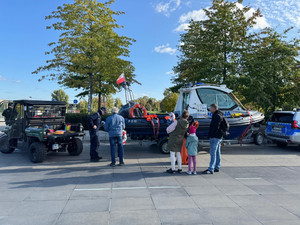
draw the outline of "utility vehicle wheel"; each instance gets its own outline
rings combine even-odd
[[[73,138],[69,144],[68,145],[68,151],[71,156],[77,156],[81,154],[83,150],[83,146],[82,141],[78,138]]]
[[[32,162],[37,163],[43,162],[46,158],[47,152],[47,148],[44,143],[40,142],[33,142],[29,147],[29,157]]]
[[[9,140],[8,136],[6,134],[4,137],[3,135],[0,139],[0,151],[5,154],[13,153],[12,152],[16,149],[10,146],[14,143],[11,143],[15,140]]]
[[[255,134],[254,139],[254,143],[257,145],[262,145],[264,142],[264,135],[260,132],[259,132]]]
[[[168,143],[168,139],[162,139],[164,140],[160,141],[159,146],[160,151],[164,154],[169,154],[170,152],[167,147]]]
[[[276,142],[277,146],[280,147],[287,147],[288,143],[282,142]]]

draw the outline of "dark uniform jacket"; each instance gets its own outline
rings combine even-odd
[[[89,131],[92,133],[90,134],[95,134],[99,131],[101,124],[101,112],[96,112],[95,114],[91,115],[88,119],[88,125]],[[97,128],[95,129],[93,128],[96,124]]]
[[[209,132],[209,137],[212,138],[222,139],[223,135],[223,132],[221,128],[221,124],[223,120],[224,114],[219,110],[218,110],[213,113],[212,118],[210,125]]]

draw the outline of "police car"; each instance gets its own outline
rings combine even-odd
[[[300,145],[300,109],[292,111],[277,111],[273,112],[273,114],[267,125],[265,134],[267,138],[271,140],[280,146],[286,146],[289,144],[296,144]]]

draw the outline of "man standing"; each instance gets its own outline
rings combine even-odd
[[[103,157],[99,157],[98,152],[100,144],[100,134],[99,130],[101,125],[101,116],[105,114],[107,112],[105,107],[101,107],[101,108],[99,111],[92,115],[88,118],[88,122],[90,138],[90,161],[93,162],[98,162]]]
[[[3,111],[2,116],[4,117],[6,125],[8,125],[10,120],[10,118],[12,115],[13,107],[13,103],[8,103],[8,108]],[[16,118],[11,118],[14,119]]]
[[[202,173],[205,174],[212,174],[215,172],[219,172],[221,164],[221,151],[220,153],[221,148],[221,144],[223,135],[222,126],[224,115],[219,109],[218,111],[218,106],[215,104],[211,104],[210,107],[210,111],[212,114],[212,119],[210,125],[209,133],[210,143],[210,158],[211,156],[209,168]]]
[[[123,117],[117,114],[119,110],[118,108],[114,107],[112,110],[112,116],[111,116],[106,119],[105,128],[106,131],[109,132],[109,136],[111,152],[111,161],[112,161],[110,165],[114,167],[116,163],[115,157],[116,147],[117,144],[118,148],[119,164],[120,166],[124,165],[123,154],[124,154],[123,149],[123,141],[122,139],[123,131],[125,128],[125,121]]]

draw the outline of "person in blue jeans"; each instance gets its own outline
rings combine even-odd
[[[212,114],[212,119],[210,125],[209,131],[210,145],[210,161],[209,168],[202,173],[205,174],[213,174],[214,172],[218,172],[220,171],[221,161],[221,146],[223,135],[222,127],[221,127],[223,122],[224,116],[223,112],[221,112],[216,104],[211,104],[210,107],[210,111]]]
[[[110,145],[111,151],[111,162],[110,166],[114,167],[116,163],[115,155],[116,151],[116,146],[118,146],[119,165],[121,166],[124,165],[124,160],[123,158],[124,156],[122,134],[123,136],[123,131],[125,128],[125,121],[123,117],[119,115],[118,114],[119,109],[115,107],[111,110],[112,114],[112,115],[106,119],[106,122],[104,127],[105,129],[109,134]]]

